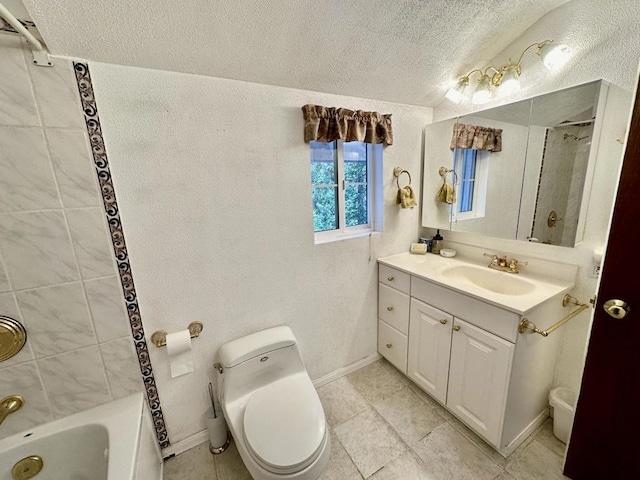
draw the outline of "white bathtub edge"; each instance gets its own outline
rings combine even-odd
[[[85,425],[101,425],[107,429],[109,442],[108,479],[115,480],[134,479],[136,472],[136,463],[140,439],[140,427],[143,419],[145,398],[142,392],[133,395],[112,401],[23,431],[0,440],[0,452],[9,451],[16,447],[30,442],[37,439],[53,436],[57,433]]]

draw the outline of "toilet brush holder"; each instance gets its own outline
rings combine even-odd
[[[219,414],[216,418],[212,415],[207,416],[206,423],[208,431],[210,445],[209,449],[212,454],[219,454],[225,451],[229,447],[230,441],[228,433],[226,421],[223,415]]]

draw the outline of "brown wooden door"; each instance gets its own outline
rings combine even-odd
[[[610,479],[640,479],[640,185],[640,96],[637,92],[612,222],[583,377],[582,385],[564,471],[565,475],[575,480]],[[622,299],[630,305],[630,312],[622,319],[614,319],[604,311],[603,304],[610,299]]]

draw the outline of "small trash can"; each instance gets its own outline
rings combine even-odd
[[[569,435],[572,425],[575,413],[576,397],[576,393],[571,389],[564,387],[558,387],[551,390],[549,396],[549,401],[550,405],[553,409],[553,435],[566,444],[569,439]]]

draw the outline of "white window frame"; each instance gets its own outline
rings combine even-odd
[[[490,152],[478,149],[476,157],[475,174],[472,207],[471,211],[459,212],[461,201],[460,193],[462,190],[460,185],[457,186],[456,202],[451,208],[451,217],[452,223],[486,217],[486,204],[488,191],[489,165]],[[455,170],[457,178],[462,179],[462,161],[456,162],[456,153],[454,150],[453,159],[453,169]],[[461,159],[463,154],[459,154]]]
[[[338,229],[314,232],[314,244],[319,244],[359,237],[382,231],[382,157],[383,149],[381,145],[366,144],[367,158],[367,180],[368,224],[346,227],[346,203],[345,198],[346,184],[344,170],[344,141],[336,140],[337,160],[338,200]]]

